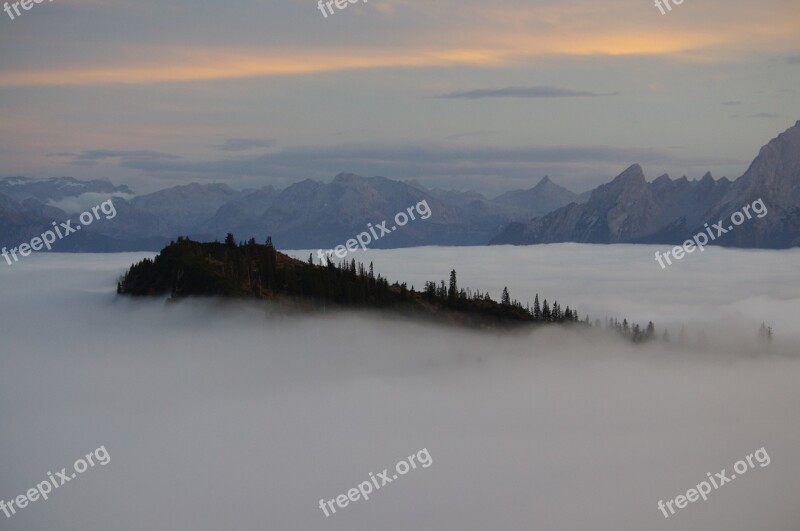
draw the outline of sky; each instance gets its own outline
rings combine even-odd
[[[687,0],[663,15],[650,0],[516,0],[358,1],[325,17],[313,0],[233,0],[224,3],[206,0],[58,0],[36,4],[18,16],[0,15],[0,176],[107,178],[141,193],[188,182],[223,182],[240,189],[270,184],[280,188],[307,178],[328,181],[339,172],[417,180],[430,187],[473,189],[490,195],[534,185],[544,174],[577,192],[590,189],[639,162],[650,180],[663,173],[699,179],[708,170],[716,177],[740,177],[763,144],[800,119],[800,5],[794,0],[743,2]]]
[[[657,333],[669,326],[674,341],[681,321],[690,326],[685,346],[635,345],[604,333],[565,333],[557,327],[503,334],[436,326],[361,313],[266,317],[262,306],[194,300],[175,304],[115,297],[117,276],[145,254],[34,254],[12,267],[0,266],[0,338],[0,500],[11,500],[102,445],[110,458],[7,519],[0,513],[3,530],[126,531],[158,529],[203,531],[269,529],[335,530],[420,529],[435,531],[562,529],[636,531],[795,530],[800,517],[797,495],[800,485],[800,426],[797,422],[800,286],[796,281],[800,250],[762,251],[709,248],[663,271],[652,259],[654,246],[604,246],[563,244],[512,248],[426,248],[367,251],[379,273],[420,286],[424,280],[444,278],[455,265],[460,285],[489,290],[496,299],[505,284],[514,298],[528,299],[535,293],[592,315],[656,321]],[[326,518],[318,503],[339,495],[424,448],[432,461]],[[666,520],[656,505],[684,493],[724,468],[729,478],[736,462],[763,448],[769,459]],[[756,331],[762,319],[775,328],[772,349],[756,344]],[[700,326],[708,331],[705,349],[695,341]]]

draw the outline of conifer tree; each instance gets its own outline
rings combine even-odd
[[[501,304],[505,306],[509,306],[510,304],[510,298],[509,294],[508,289],[507,287],[504,287],[501,297]]]
[[[455,302],[457,298],[458,291],[457,290],[457,284],[456,271],[453,269],[450,274],[449,288],[448,291],[448,298],[450,302]]]

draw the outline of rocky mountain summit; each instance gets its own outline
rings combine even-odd
[[[631,166],[609,183],[598,186],[585,204],[571,204],[525,223],[512,223],[491,240],[492,244],[531,244],[565,242],[592,243],[660,243],[677,245],[704,229],[705,222],[711,224],[723,220],[728,227],[731,214],[761,198],[768,210],[767,216],[746,222],[716,239],[714,244],[741,247],[785,248],[800,245],[800,120],[795,125],[764,146],[743,176],[733,182],[724,177],[716,181],[709,172],[698,180],[689,181],[686,177],[674,180],[665,174],[650,182],[646,181],[642,168],[637,163]]]

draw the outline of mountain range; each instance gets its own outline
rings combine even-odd
[[[611,181],[585,193],[577,194],[544,177],[534,188],[506,192],[492,199],[473,191],[429,189],[418,182],[342,173],[327,183],[307,179],[279,190],[271,186],[239,191],[221,183],[181,185],[142,195],[102,179],[83,181],[70,177],[35,180],[22,177],[0,178],[0,245],[13,248],[50,228],[53,221],[76,220],[77,215],[112,196],[117,214],[113,219],[100,219],[80,232],[58,241],[55,251],[156,251],[180,235],[199,240],[222,240],[229,231],[240,240],[264,241],[269,234],[280,249],[334,248],[386,219],[392,227],[394,215],[425,200],[432,213],[428,219],[419,219],[371,243],[372,248],[391,248],[427,245],[543,244],[560,242],[681,244],[709,224],[729,219],[731,214],[760,198],[769,211],[765,217],[749,220],[715,240],[715,244],[740,247],[786,248],[800,245],[800,121],[764,146],[745,173],[737,180],[715,179],[709,172],[699,180],[673,179],[665,174],[648,183],[641,167],[635,163]]]
[[[58,242],[59,251],[84,251],[157,250],[180,235],[199,240],[221,240],[231,231],[241,241],[253,238],[263,242],[269,234],[280,248],[334,248],[366,230],[369,223],[377,225],[386,219],[391,227],[394,215],[425,200],[433,213],[428,219],[411,222],[388,236],[372,242],[371,247],[390,248],[424,245],[484,245],[510,222],[523,221],[585,198],[557,185],[546,176],[533,188],[490,199],[478,193],[453,190],[427,189],[416,181],[405,182],[379,177],[367,178],[342,172],[328,184],[308,179],[278,191],[272,186],[238,192],[224,184],[191,184],[173,187],[137,197],[126,187],[116,187],[107,180],[79,181],[69,177],[38,180],[15,177],[0,180],[0,244],[11,248],[50,228],[52,221],[72,217],[112,196],[118,215],[109,220],[101,219],[80,232]]]
[[[564,242],[595,243],[637,243],[680,244],[698,233],[706,231],[705,226],[723,221],[723,228],[730,227],[730,215],[760,199],[769,212],[762,218],[749,220],[718,238],[714,243],[734,247],[786,248],[800,245],[800,120],[795,125],[765,145],[745,173],[733,182],[724,177],[716,181],[709,172],[700,180],[690,181],[684,177],[674,181],[665,174],[648,183],[640,166],[635,163],[610,182],[595,189],[584,204],[571,204],[524,223],[512,223],[491,240],[491,244],[514,244],[519,245]]]

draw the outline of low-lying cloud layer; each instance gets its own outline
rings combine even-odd
[[[789,530],[800,520],[797,503],[800,430],[797,423],[798,315],[800,288],[795,281],[800,253],[711,249],[664,272],[653,263],[650,247],[569,245],[524,248],[412,249],[367,252],[379,272],[421,286],[423,279],[441,279],[455,266],[461,283],[498,293],[507,284],[514,298],[555,297],[592,314],[655,320],[659,326],[700,319],[708,329],[709,349],[702,352],[652,345],[642,349],[603,334],[566,334],[552,328],[504,335],[435,327],[354,313],[295,318],[266,317],[262,306],[201,301],[166,304],[160,300],[118,300],[113,293],[116,276],[143,255],[35,255],[13,268],[0,268],[0,290],[4,293],[0,385],[0,499],[8,500],[103,444],[112,458],[108,466],[96,467],[8,520],[0,513],[3,529],[141,530],[296,529],[420,529],[443,530],[525,529],[672,530],[746,529]],[[770,467],[757,468],[666,521],[657,506],[763,446],[771,456]],[[434,462],[325,519],[318,499],[329,499],[423,448],[427,448]],[[749,338],[762,319],[775,326],[776,338],[771,354],[752,342],[730,349],[725,337]]]
[[[471,99],[494,98],[549,98],[572,97],[595,97],[603,95],[614,95],[617,93],[607,94],[549,86],[531,86],[527,87],[519,86],[494,89],[480,89],[465,91],[448,93],[441,96],[442,98],[451,99]]]
[[[382,176],[403,180],[411,176],[421,176],[425,186],[451,188],[451,178],[457,177],[460,184],[484,193],[497,194],[518,188],[533,175],[567,175],[559,180],[579,192],[607,182],[635,161],[646,165],[650,174],[657,175],[660,170],[678,165],[693,168],[697,177],[706,172],[709,166],[736,164],[735,160],[706,158],[676,158],[661,148],[616,148],[608,146],[527,146],[511,148],[499,148],[475,143],[463,146],[444,143],[407,143],[390,145],[373,142],[359,145],[269,147],[266,153],[242,153],[243,149],[227,149],[228,155],[222,158],[188,159],[167,153],[144,151],[88,150],[74,156],[71,164],[82,168],[102,164],[110,169],[117,167],[164,175],[176,175],[202,181],[220,182],[222,176],[227,184],[235,186],[262,186],[267,181],[280,188],[304,179],[328,180],[337,173],[332,168],[345,168],[350,172],[366,176]]]

